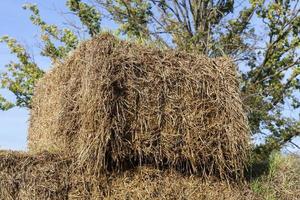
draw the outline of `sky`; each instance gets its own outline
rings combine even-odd
[[[38,29],[32,25],[29,19],[29,13],[22,9],[22,5],[27,2],[20,0],[2,0],[0,3],[0,36],[9,35],[15,38],[23,43],[27,45],[35,44],[37,40]],[[27,138],[27,134],[29,113],[28,110],[24,109],[15,108],[8,111],[0,111],[0,149],[26,150],[27,146],[26,142]],[[0,44],[0,70],[2,71],[5,64],[12,60],[16,59],[9,52],[9,51],[4,44]],[[39,56],[35,58],[38,63],[42,66],[48,66],[50,61]],[[1,90],[0,93],[13,99],[13,96],[6,91]],[[53,11],[49,9],[42,9],[47,14],[52,15]],[[40,1],[36,1],[43,8],[47,7]],[[31,49],[31,51],[36,51],[37,49]]]
[[[69,20],[76,23],[76,21],[73,17],[73,15],[68,15],[65,4],[66,0],[0,0],[0,36],[8,35],[16,39],[24,45],[34,57],[35,62],[43,69],[46,71],[51,68],[50,60],[40,55],[39,54],[40,50],[39,35],[40,33],[38,28],[32,24],[29,18],[31,12],[22,9],[22,6],[27,3],[32,3],[37,4],[38,8],[39,8],[41,17],[49,24],[56,24],[62,27],[66,27],[65,23]],[[27,150],[27,133],[28,129],[29,111],[26,109],[14,108],[8,111],[0,111],[0,149],[23,150]],[[0,72],[4,70],[4,66],[11,61],[17,60],[9,51],[5,44],[0,44]],[[116,24],[110,22],[104,19],[101,23],[102,29],[116,29]],[[0,89],[0,94],[1,94],[9,99],[13,100],[14,96],[7,91]]]
[[[30,12],[22,9],[22,5],[26,3],[34,3],[38,5],[42,17],[48,23],[58,24],[62,26],[66,26],[61,22],[66,22],[67,15],[61,13],[66,13],[65,0],[9,0],[0,0],[0,36],[8,35],[16,39],[26,46],[35,57],[34,58],[37,64],[46,71],[51,67],[49,59],[39,55],[39,29],[30,22],[29,18]],[[25,150],[27,149],[27,136],[29,113],[26,109],[14,108],[8,111],[0,111],[0,149]],[[5,44],[0,44],[0,71],[4,70],[4,66],[12,60],[17,60],[14,56],[10,54]],[[102,24],[103,28],[115,29],[116,25],[108,21],[103,21]],[[10,99],[14,99],[14,96],[7,91],[0,89],[0,94],[1,94]],[[299,138],[295,142],[300,145],[300,140]],[[288,148],[288,151],[296,151],[292,148]]]
[[[58,0],[34,0],[30,1],[18,0],[0,0],[0,36],[8,35],[16,39],[29,48],[30,52],[35,55],[34,59],[42,68],[46,70],[50,68],[50,61],[46,58],[38,55],[39,47],[38,41],[39,33],[39,29],[32,24],[29,19],[29,11],[22,10],[22,5],[25,3],[36,3],[40,9],[42,17],[46,18],[49,23],[61,24],[65,17],[60,14],[65,8],[65,0],[56,1]],[[26,150],[27,146],[27,131],[28,127],[29,113],[26,109],[15,108],[8,111],[0,111],[0,149]],[[5,65],[10,61],[15,59],[4,44],[0,44],[0,71],[2,71]],[[14,97],[6,91],[0,89],[0,93],[13,100]]]

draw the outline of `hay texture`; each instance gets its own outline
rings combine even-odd
[[[100,199],[109,200],[123,200],[127,199],[148,200],[174,199],[199,200],[259,200],[261,198],[253,193],[250,189],[249,185],[245,184],[238,185],[234,184],[229,186],[225,181],[205,180],[198,176],[184,176],[183,174],[171,169],[165,170],[159,170],[155,168],[147,166],[143,166],[122,173],[118,173],[108,176],[106,180],[102,179],[101,181],[85,176],[85,179],[80,178],[80,176],[76,177],[77,183],[77,187],[72,187],[69,193],[69,198],[79,200],[91,199],[94,200]]]
[[[68,169],[70,162],[66,159],[64,159],[60,156],[43,152],[36,155],[30,155],[25,153],[0,151],[0,200],[51,200],[61,200],[68,199],[68,188],[69,184],[68,179]]]
[[[170,167],[182,172],[198,174],[205,176],[213,175],[225,179],[229,178],[238,179],[243,176],[243,171],[248,148],[248,129],[240,98],[235,68],[231,61],[226,58],[212,59],[202,56],[169,50],[164,51],[119,40],[108,34],[102,34],[84,43],[68,58],[62,63],[55,66],[39,83],[36,89],[31,114],[29,134],[29,148],[32,153],[47,150],[54,152],[62,152],[66,154],[77,155],[77,163],[93,173],[98,173],[108,170],[114,170],[119,171],[134,166],[146,164],[161,168]]]
[[[226,182],[218,181],[212,179],[203,181],[202,177],[196,176],[185,176],[173,170],[162,171],[149,167],[140,167],[133,171],[128,171],[124,174],[113,179],[110,183],[110,189],[106,199],[145,199],[150,200],[154,199],[158,200],[163,199],[177,199],[200,200],[250,200],[259,199],[259,197],[252,192],[247,184],[233,185],[229,186]]]
[[[259,199],[249,190],[249,186],[243,184],[238,187],[236,184],[230,186],[223,181],[205,180],[198,176],[185,176],[175,170],[170,169],[166,170],[159,170],[150,166],[139,167],[125,172],[108,174],[98,177],[87,174],[82,170],[75,170],[75,166],[72,164],[73,160],[69,160],[59,155],[47,153],[31,154],[16,152],[10,152],[0,151],[0,200],[97,200],[102,199],[107,200],[140,199],[138,200],[167,199],[212,200],[244,200]]]

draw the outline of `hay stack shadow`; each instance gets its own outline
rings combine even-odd
[[[30,153],[40,153],[46,151],[72,158],[72,171],[80,170],[94,177],[100,177],[106,174],[117,174],[146,165],[157,170],[174,170],[183,175],[193,175],[208,179],[214,177],[222,181],[243,179],[243,173],[248,154],[249,140],[247,122],[242,107],[235,68],[230,59],[226,58],[211,59],[203,56],[170,50],[161,50],[122,41],[109,34],[102,34],[92,39],[83,43],[63,62],[58,64],[40,80],[35,90],[32,107],[28,140]]]

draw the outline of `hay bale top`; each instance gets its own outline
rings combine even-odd
[[[81,44],[64,62],[57,65],[40,81],[36,89],[31,114],[29,134],[29,150],[35,152],[46,150],[68,154],[77,157],[78,165],[83,166],[96,173],[106,170],[122,170],[145,164],[157,167],[170,167],[185,173],[196,173],[205,176],[216,175],[222,178],[234,177],[241,178],[247,155],[249,137],[246,118],[243,112],[235,69],[230,59],[226,58],[211,59],[204,56],[172,50],[162,50],[139,45],[120,40],[109,34],[102,34]]]
[[[150,166],[148,167],[144,166],[121,173],[114,173],[97,178],[85,173],[85,170],[79,171],[74,170],[75,165],[72,164],[72,160],[68,160],[62,156],[52,154],[45,152],[36,155],[20,152],[0,151],[0,199],[5,200],[9,199],[14,200],[30,200],[34,199],[65,200],[69,199],[73,200],[98,199],[149,199],[193,199],[197,200],[218,199],[246,200],[254,198],[253,194],[248,191],[248,186],[243,184],[241,185],[234,184],[229,186],[226,182],[217,180],[209,180],[205,181],[196,176],[184,176],[176,171],[171,169],[165,170],[159,170]]]

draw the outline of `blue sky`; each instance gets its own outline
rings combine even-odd
[[[30,12],[22,9],[22,5],[25,3],[36,3],[39,7],[41,16],[49,23],[60,24],[58,25],[64,26],[63,22],[65,22],[67,16],[61,13],[66,12],[65,0],[26,0],[1,0],[0,5],[0,36],[8,35],[16,39],[26,46],[35,57],[34,58],[40,67],[46,70],[50,68],[50,60],[39,55],[39,29],[32,24],[29,19]],[[29,112],[25,109],[14,108],[8,111],[0,111],[0,149],[26,150],[27,131],[28,127]],[[5,64],[12,60],[16,58],[10,54],[8,49],[4,44],[0,44],[0,72],[4,69]],[[116,25],[108,21],[102,21],[102,28],[116,28]],[[1,94],[12,99],[15,97],[4,90],[0,90],[0,94]],[[300,137],[295,142],[300,145]],[[288,149],[293,151],[296,149]]]
[[[1,0],[0,5],[0,36],[7,35],[15,38],[23,44],[29,47],[29,49],[35,56],[35,61],[45,69],[49,69],[50,61],[38,54],[39,49],[38,40],[38,36],[39,32],[38,28],[33,25],[32,24],[29,19],[29,12],[22,9],[22,4],[30,2],[35,3],[39,6],[42,16],[46,16],[47,22],[54,23],[61,23],[63,20],[63,16],[58,13],[64,9],[65,9],[65,1],[49,0],[35,0],[31,1],[17,0]],[[15,108],[8,111],[0,111],[0,149],[26,150],[26,144],[29,114],[28,110],[24,109]],[[15,60],[14,56],[10,55],[9,51],[4,44],[0,44],[0,71],[2,71],[5,64],[6,64],[11,60]],[[13,99],[13,95],[11,95],[6,91],[0,89],[0,93]]]
[[[50,60],[44,57],[39,55],[40,50],[39,39],[39,29],[31,23],[29,18],[30,12],[21,8],[26,3],[32,3],[37,4],[43,19],[50,24],[57,24],[61,27],[66,26],[65,22],[71,19],[71,21],[76,23],[76,19],[72,18],[72,16],[66,14],[67,10],[65,4],[66,0],[0,0],[0,36],[8,35],[16,39],[24,45],[25,45],[31,54],[34,55],[34,59],[38,65],[45,70],[50,69]],[[27,131],[28,127],[29,113],[26,109],[15,108],[8,111],[0,111],[0,149],[26,150],[27,146],[26,142],[27,138]],[[5,64],[9,63],[12,60],[17,60],[14,56],[10,54],[8,49],[5,44],[0,44],[0,71],[3,71]],[[116,29],[116,24],[106,20],[103,20],[101,26],[105,29]],[[0,94],[11,99],[15,97],[8,92],[0,89]]]

